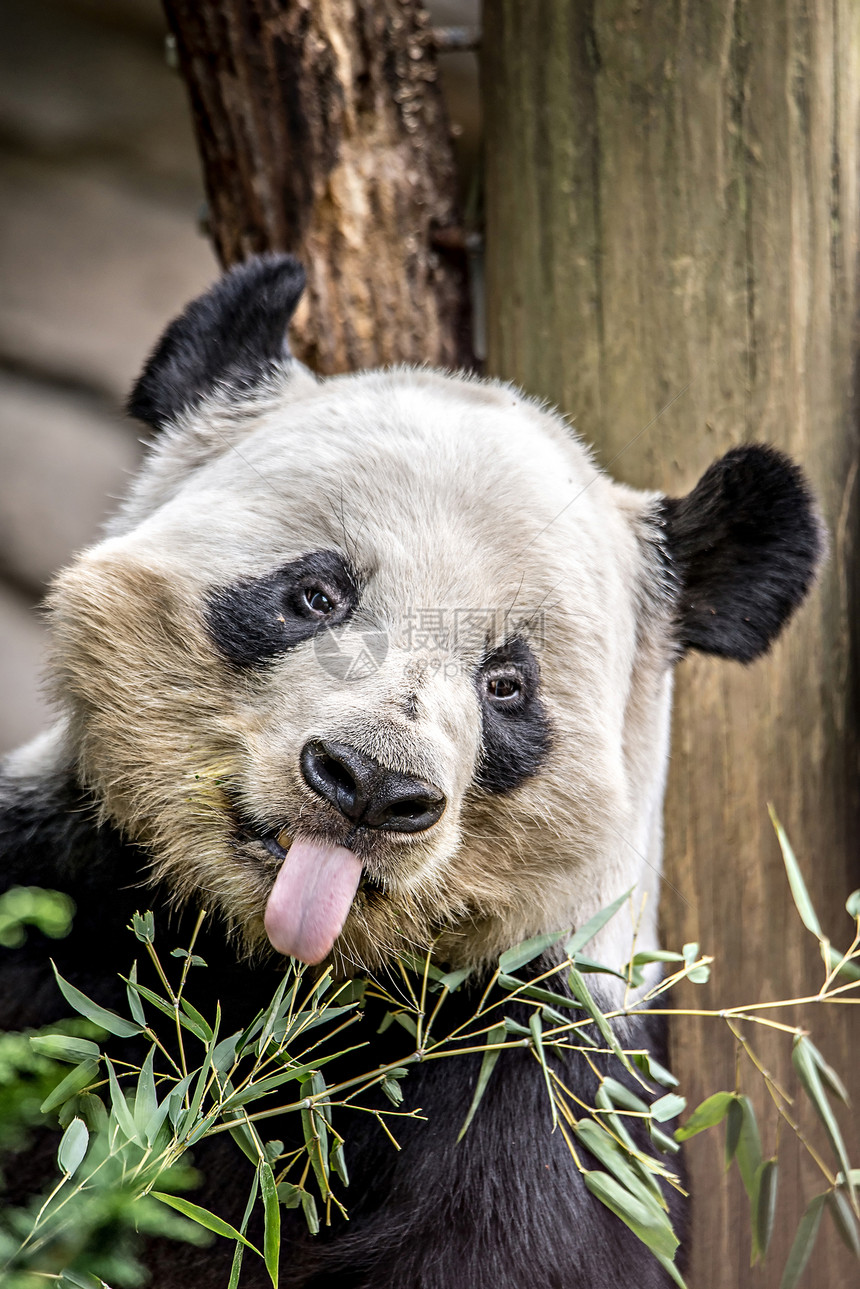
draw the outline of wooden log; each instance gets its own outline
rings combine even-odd
[[[673,948],[695,939],[719,959],[710,985],[678,991],[678,1006],[717,1006],[815,993],[823,977],[817,946],[794,911],[766,806],[772,800],[793,841],[824,927],[843,948],[852,936],[842,901],[860,882],[860,759],[857,638],[858,464],[858,127],[860,123],[860,7],[848,0],[719,0],[643,5],[624,0],[485,0],[483,60],[487,169],[487,308],[490,369],[561,405],[616,475],[639,486],[683,494],[713,458],[740,441],[770,441],[798,457],[814,482],[831,536],[831,556],[819,587],[768,658],[749,668],[693,656],[679,666],[662,897],[663,940]],[[699,1289],[777,1286],[802,1205],[827,1184],[763,1094],[760,1075],[741,1057],[742,1085],[756,1088],[766,1153],[780,1145],[780,1191],[774,1247],[763,1272],[751,1273],[748,1204],[735,1175],[723,1180],[721,1134],[705,1134],[688,1148],[693,1200],[691,1285]],[[673,1026],[673,1066],[691,1103],[735,1083],[735,1042],[720,1020],[678,1020]],[[859,1102],[856,1010],[812,1007],[776,1015],[809,1023],[826,1056],[852,1083]],[[857,1270],[826,1216],[804,1285],[856,1286]],[[787,1039],[769,1039],[748,1023],[741,1028],[776,1076],[798,1093]],[[811,1140],[826,1152],[820,1128],[802,1094],[794,1108]],[[857,1158],[857,1121],[839,1114]]]
[[[397,362],[423,362],[451,366],[469,363],[464,257],[439,249],[456,221],[454,175],[448,127],[436,79],[435,46],[427,19],[417,0],[223,0],[202,4],[192,0],[163,0],[190,97],[208,197],[208,224],[219,258],[226,266],[265,250],[290,250],[304,260],[309,287],[294,326],[293,349],[316,370],[323,374]]]

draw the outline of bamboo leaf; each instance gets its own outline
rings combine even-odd
[[[813,1198],[800,1221],[780,1283],[780,1289],[795,1289],[810,1257],[813,1250],[819,1227],[824,1204],[826,1200],[826,1192]]]
[[[88,1059],[97,1059],[100,1054],[98,1044],[87,1040],[60,1034],[50,1034],[30,1037],[30,1046],[38,1053],[54,1060],[64,1061],[76,1064]]]
[[[656,1199],[662,1207],[666,1207],[657,1183],[656,1192],[648,1185],[632,1163],[631,1158],[607,1131],[592,1119],[581,1119],[573,1127],[573,1132],[581,1143],[609,1173],[613,1175],[619,1183],[632,1193],[642,1197],[644,1203]]]
[[[827,1205],[837,1229],[843,1241],[856,1258],[860,1258],[860,1239],[858,1235],[857,1220],[844,1194],[840,1189],[827,1193]]]
[[[502,953],[499,959],[499,968],[502,973],[509,974],[532,961],[554,945],[565,935],[563,930],[537,935]]]
[[[133,913],[130,928],[134,934],[141,942],[150,944],[154,942],[154,936],[155,932],[154,923],[154,916],[152,911],[147,911],[142,914],[138,912]]]
[[[634,1064],[649,1078],[660,1085],[670,1088],[677,1088],[679,1080],[650,1053],[642,1051],[633,1055]]]
[[[754,1184],[754,1197],[751,1210],[753,1237],[753,1261],[766,1256],[773,1230],[776,1207],[778,1174],[777,1169],[777,1158],[765,1159],[758,1168]]]
[[[742,1119],[736,1152],[736,1158],[746,1192],[751,1201],[754,1197],[756,1176],[762,1161],[761,1141],[756,1117],[753,1105],[748,1097],[742,1095],[739,1099],[742,1115]]]
[[[264,1257],[265,1265],[274,1289],[278,1289],[278,1277],[281,1222],[281,1213],[274,1176],[270,1164],[266,1161],[261,1161],[259,1167],[260,1180],[264,1209]]]
[[[650,1108],[652,1118],[660,1124],[676,1117],[686,1108],[686,1098],[673,1093],[668,1093],[653,1102]]]
[[[99,1067],[98,1060],[88,1059],[70,1071],[62,1081],[57,1085],[40,1106],[40,1113],[45,1114],[62,1105],[93,1081],[98,1072]]]
[[[606,1044],[629,1071],[633,1074],[633,1068],[629,1058],[620,1045],[611,1026],[592,997],[583,977],[575,967],[571,967],[568,976],[568,981],[572,991],[576,997],[595,1022]]]
[[[212,1030],[205,1018],[189,1002],[184,996],[179,1001],[189,1023],[189,1027],[201,1041],[208,1042],[212,1037]]]
[[[319,1221],[315,1199],[309,1191],[302,1191],[301,1201],[303,1210],[307,1225],[311,1235],[316,1235],[319,1231]]]
[[[674,1140],[679,1141],[688,1141],[692,1137],[708,1128],[713,1128],[715,1124],[721,1123],[728,1113],[728,1108],[735,1099],[735,1092],[714,1092],[712,1096],[708,1097],[696,1107],[687,1121],[674,1131]]]
[[[860,889],[852,892],[847,898],[845,906],[847,911],[851,917],[856,918],[860,917]]]
[[[112,1063],[109,1058],[104,1057],[108,1072],[112,1108],[118,1124],[128,1139],[134,1141],[140,1141],[138,1131],[132,1114],[118,1080]]]
[[[665,1213],[655,1202],[647,1202],[633,1195],[613,1177],[600,1171],[589,1171],[584,1174],[584,1180],[588,1190],[621,1219],[653,1252],[658,1253],[671,1260],[679,1243]]]
[[[733,1096],[729,1106],[726,1121],[725,1156],[725,1168],[728,1170],[736,1155],[739,1140],[744,1117],[741,1105],[737,1097]]]
[[[236,1246],[234,1252],[228,1284],[228,1289],[238,1289],[244,1252],[246,1245],[240,1241],[236,1241]],[[259,1183],[259,1173],[255,1170],[252,1184],[241,1225],[239,1229],[241,1236],[245,1236],[250,1218],[256,1199]]]
[[[786,835],[772,806],[768,805],[769,814],[778,839],[792,895],[799,914],[805,926],[820,942],[826,939],[821,928],[819,920],[815,911],[798,862]]]
[[[143,1130],[152,1118],[158,1107],[157,1097],[155,1087],[153,1066],[156,1047],[152,1047],[146,1057],[140,1071],[134,1105],[134,1121],[139,1132]]]
[[[828,1089],[846,1105],[850,1104],[850,1099],[846,1087],[836,1072],[827,1062],[819,1051],[809,1039],[804,1039],[808,1051],[818,1069],[821,1079]]]
[[[172,1208],[192,1221],[220,1236],[240,1242],[259,1256],[263,1256],[257,1248],[238,1230],[212,1212],[181,1197],[156,1191],[149,1192],[153,1198]]]
[[[64,997],[73,1009],[106,1031],[120,1037],[130,1037],[141,1032],[141,1025],[127,1020],[100,1006],[63,978],[52,961],[51,963],[58,986]]]
[[[533,1012],[530,1018],[530,1028],[533,1045],[543,1073],[549,1099],[553,1129],[558,1126],[557,1111],[550,1074],[546,1059],[543,1042],[541,1019],[539,1013]]]
[[[798,1036],[794,1041],[792,1053],[792,1061],[801,1083],[821,1120],[828,1138],[844,1174],[848,1179],[850,1166],[842,1135],[822,1084],[818,1066],[810,1049],[811,1045],[804,1036]],[[855,1189],[849,1177],[848,1184],[852,1204],[855,1203]]]
[[[126,991],[129,1009],[134,1020],[142,1026],[146,1027],[146,1019],[141,1000],[136,988],[137,982],[137,961],[135,960],[132,965],[126,985]]]
[[[487,1041],[488,1047],[483,1056],[473,1097],[465,1120],[457,1138],[458,1142],[463,1138],[471,1123],[482,1099],[492,1072],[501,1053],[501,1048],[495,1045],[504,1043],[506,1036],[506,1029],[503,1023],[492,1028],[487,1035]]]
[[[565,945],[565,952],[571,958],[592,939],[611,919],[627,901],[635,888],[631,887],[614,901],[591,917],[582,927],[577,929]]]
[[[75,1117],[66,1129],[61,1140],[57,1158],[60,1171],[71,1178],[85,1157],[89,1141],[89,1133],[85,1123],[81,1118]]]

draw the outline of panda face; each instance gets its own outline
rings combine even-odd
[[[440,957],[457,964],[479,964],[528,935],[579,923],[631,885],[644,896],[657,882],[672,665],[679,651],[679,577],[666,546],[673,525],[694,567],[696,531],[689,509],[619,487],[600,473],[564,423],[507,386],[409,369],[317,381],[281,354],[286,302],[277,295],[295,264],[283,257],[236,271],[171,327],[140,380],[132,406],[163,432],[111,535],[63,574],[54,592],[55,673],[80,771],[105,813],[151,853],[154,876],[181,898],[219,909],[250,950],[269,946],[317,962],[331,953],[339,968],[375,967],[398,949],[435,944]],[[611,924],[594,955],[623,962],[631,928]],[[655,942],[653,897],[639,926],[640,944]]]

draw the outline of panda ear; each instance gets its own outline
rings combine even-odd
[[[680,646],[748,663],[765,652],[807,593],[827,544],[813,496],[801,470],[781,452],[763,445],[746,445],[734,449],[712,464],[689,495],[679,499],[664,498],[662,505],[665,546],[677,592],[676,621]]]
[[[166,329],[133,389],[126,407],[129,413],[159,430],[220,386],[247,392],[290,355],[285,332],[305,286],[305,271],[296,259],[287,254],[269,254],[255,257],[227,272],[215,286],[192,302]]]

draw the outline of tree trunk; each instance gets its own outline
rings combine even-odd
[[[455,183],[447,124],[436,80],[436,67],[427,19],[416,0],[163,0],[190,96],[208,197],[210,229],[219,258],[226,266],[265,250],[291,250],[303,260],[309,276],[305,302],[294,324],[293,350],[317,371],[327,373],[398,362],[427,362],[450,366],[468,363],[463,261],[444,249],[456,224]]]
[[[856,646],[858,489],[857,317],[860,6],[853,0],[709,0],[641,5],[625,0],[485,0],[483,60],[487,164],[487,273],[490,370],[560,404],[616,475],[639,486],[684,493],[712,459],[741,440],[771,441],[798,458],[813,479],[831,535],[831,556],[819,587],[768,658],[748,669],[697,656],[679,665],[662,905],[663,936],[669,948],[694,939],[718,958],[710,986],[678,990],[675,1006],[720,1006],[815,992],[823,976],[816,946],[793,907],[765,804],[772,800],[794,843],[825,930],[844,948],[852,932],[842,901],[859,883],[860,800]],[[688,1148],[694,1216],[690,1284],[698,1289],[777,1286],[803,1203],[826,1185],[783,1124],[776,1236],[764,1272],[749,1272],[749,1208],[735,1175],[723,1182],[721,1134],[705,1133]],[[735,1083],[735,1045],[722,1020],[677,1020],[673,1030],[673,1066],[691,1103]],[[853,1080],[857,1106],[856,1010],[807,1007],[802,1014],[832,1065]],[[856,1285],[857,1270],[826,1216],[805,1285]],[[748,1024],[743,1029],[778,1077],[796,1092],[788,1041],[770,1042]],[[764,1152],[776,1145],[776,1117],[761,1095]],[[801,1094],[795,1109],[817,1145],[822,1135]],[[762,1082],[744,1057],[739,1067],[746,1088]]]

